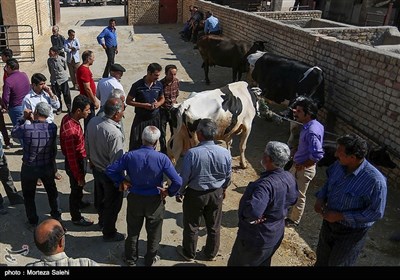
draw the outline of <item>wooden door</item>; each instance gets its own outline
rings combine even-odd
[[[176,23],[177,21],[177,11],[178,13],[177,4],[177,0],[159,0],[159,24]]]

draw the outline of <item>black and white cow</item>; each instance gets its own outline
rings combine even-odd
[[[215,140],[224,140],[229,150],[234,136],[240,134],[240,162],[242,169],[247,167],[245,155],[247,141],[250,134],[253,120],[256,114],[256,95],[248,90],[248,84],[242,81],[229,84],[221,88],[217,89],[200,92],[180,104],[175,105],[175,109],[172,118],[176,118],[176,125],[173,125],[173,135],[168,142],[168,154],[173,162],[177,161],[188,149],[198,144],[198,140],[195,133],[199,120],[205,118],[209,118],[215,121],[218,128]]]

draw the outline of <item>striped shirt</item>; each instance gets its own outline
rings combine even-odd
[[[13,138],[23,139],[23,164],[30,166],[44,166],[49,164],[53,164],[56,155],[57,149],[56,143],[57,131],[57,126],[53,123],[34,121],[32,123],[28,120],[24,122],[23,118],[20,121],[21,125],[16,125],[12,130],[11,134]]]
[[[83,170],[81,170],[79,163],[82,160],[86,158],[86,152],[84,144],[84,138],[82,128],[79,122],[74,119],[68,114],[63,117],[61,124],[60,131],[60,143],[62,151],[67,161],[75,180],[79,181],[84,179],[85,175]]]
[[[48,256],[42,256],[41,260],[31,263],[30,263],[25,266],[34,266],[38,267],[53,266],[98,266],[100,265],[96,262],[88,258],[78,258],[76,259],[68,257],[65,253],[66,252],[62,252],[57,254]]]
[[[327,170],[327,181],[319,192],[317,192],[316,197],[325,201],[327,210],[330,210],[342,213],[344,216],[344,220],[338,222],[352,228],[357,228],[370,227],[377,220],[383,217],[385,208],[387,191],[386,178],[373,166],[365,159],[359,167],[353,172],[348,174],[345,167],[337,161]]]

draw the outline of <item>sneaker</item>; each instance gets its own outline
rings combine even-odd
[[[205,250],[205,246],[204,245],[202,249],[199,253],[199,258],[200,260],[209,261],[216,261],[216,256],[213,256],[215,257],[206,254],[204,250]]]
[[[135,267],[136,265],[136,261],[130,259],[126,259],[126,257],[123,257],[123,260],[126,265],[130,267]]]
[[[22,149],[15,151],[15,154],[18,155],[23,155],[23,151],[24,153],[23,149]]]
[[[94,222],[86,218],[82,217],[79,221],[72,221],[73,224],[81,226],[91,226]]]
[[[187,261],[192,261],[195,259],[187,256],[186,256],[183,250],[183,247],[180,245],[179,244],[176,248],[177,253]]]
[[[81,201],[79,204],[79,208],[82,209],[89,207],[91,204],[90,202],[86,201]]]
[[[117,242],[125,240],[125,235],[121,233],[117,232],[111,237],[107,237],[103,235],[103,241],[106,242]]]
[[[157,262],[160,260],[160,256],[158,255],[156,255],[151,261],[151,263],[148,263],[144,265],[146,266],[152,266]]]
[[[300,224],[296,223],[290,219],[288,218],[286,218],[285,221],[285,226],[290,228],[294,228],[299,226],[298,225]]]

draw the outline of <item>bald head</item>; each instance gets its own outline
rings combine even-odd
[[[34,240],[37,247],[44,255],[52,255],[64,251],[64,247],[61,242],[61,240],[65,233],[63,228],[59,221],[52,219],[47,219],[41,223],[37,226],[34,232]]]

